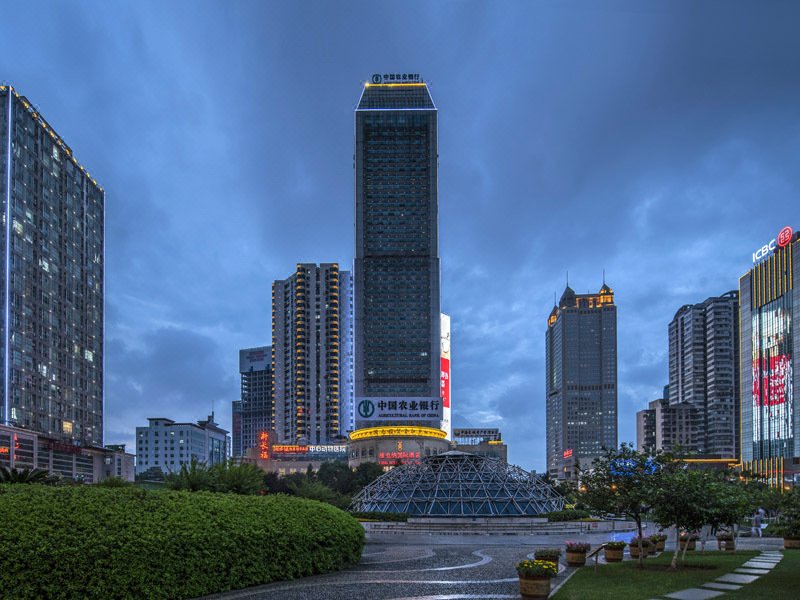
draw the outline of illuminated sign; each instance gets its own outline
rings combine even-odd
[[[333,453],[340,454],[344,454],[348,451],[346,445],[342,444],[316,445],[280,444],[272,445],[272,454],[329,454]]]
[[[378,457],[380,459],[418,459],[422,456],[420,452],[406,451],[400,452],[379,452]]]
[[[770,256],[771,253],[778,247],[782,248],[788,245],[792,240],[794,236],[794,233],[792,228],[788,226],[782,228],[777,237],[772,239],[771,241],[764,245],[756,251],[752,253],[752,261],[754,264]]]
[[[262,431],[259,436],[259,458],[265,460],[270,458],[270,454],[269,433],[265,431]]]
[[[566,449],[563,453],[563,458],[569,458],[573,456],[573,450],[571,449]]]
[[[356,403],[358,419],[367,420],[411,420],[415,421],[426,420],[441,420],[442,414],[442,400],[438,397],[433,398],[417,397],[371,397],[367,398],[358,398]]]
[[[452,439],[451,416],[451,344],[450,317],[442,313],[440,316],[441,339],[440,378],[441,387],[440,394],[442,401],[442,419],[440,427],[447,433],[447,439]]]
[[[350,433],[349,436],[352,441],[383,437],[425,437],[441,439],[445,439],[447,434],[443,431],[438,429],[423,427],[410,427],[404,426],[388,427],[376,427],[360,429]]]
[[[0,446],[0,455],[7,455],[11,452],[10,451],[9,447],[5,446]]]
[[[794,436],[794,406],[793,389],[794,385],[792,351],[793,345],[791,330],[792,311],[787,299],[782,298],[753,313],[751,323],[752,357],[752,442],[757,443],[767,439],[773,442],[780,440],[791,440]]]
[[[420,83],[423,81],[419,73],[390,73],[382,74],[376,73],[371,76],[371,83],[374,84],[411,83]]]

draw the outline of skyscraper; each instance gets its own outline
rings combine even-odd
[[[738,363],[738,291],[732,291],[717,297],[711,297],[701,303],[680,307],[669,326],[669,406],[675,409],[679,407],[691,408],[694,420],[687,431],[682,432],[682,449],[720,458],[738,457],[739,386]],[[658,446],[666,451],[673,448]]]
[[[280,443],[328,444],[338,440],[344,433],[341,426],[341,343],[342,299],[345,307],[349,304],[349,298],[341,298],[341,273],[336,263],[318,264],[298,264],[295,273],[285,280],[274,281],[272,289],[272,347],[273,393],[275,409],[275,427]]]
[[[8,86],[0,86],[0,191],[4,223],[0,237],[2,281],[0,285],[3,307],[0,336],[3,357],[1,423],[34,430],[50,437],[87,446],[103,446],[103,313],[104,283],[104,191],[75,158],[72,151],[26,98]]]
[[[272,380],[271,347],[267,346],[239,350],[239,367],[241,382],[241,393],[240,400],[232,402],[232,453],[234,457],[244,456],[247,450],[258,446],[260,433],[275,430],[275,409],[272,397]]]
[[[355,217],[356,221],[354,331],[356,428],[384,424],[420,424],[439,429],[442,417],[440,390],[440,296],[438,242],[437,110],[426,85],[417,74],[377,74],[364,86],[355,113]]]
[[[604,284],[597,294],[577,295],[568,285],[549,317],[546,335],[546,369],[547,469],[552,478],[574,479],[578,467],[589,467],[592,459],[601,455],[604,448],[615,448],[617,444],[617,345],[616,310],[613,290]]]
[[[767,478],[770,485],[800,484],[800,414],[793,405],[799,391],[800,382],[794,375],[794,359],[800,351],[800,287],[794,285],[795,280],[800,281],[800,236],[785,226],[776,237],[753,254],[753,267],[739,279],[741,346],[740,362],[741,384],[741,457],[745,470],[755,472]]]

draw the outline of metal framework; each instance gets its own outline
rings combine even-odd
[[[356,495],[349,509],[359,512],[394,512],[430,516],[532,516],[564,509],[564,499],[536,475],[497,459],[460,452],[452,451],[423,459],[420,463],[398,466],[380,477]]]

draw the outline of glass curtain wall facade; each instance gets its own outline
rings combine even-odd
[[[616,310],[613,291],[605,284],[597,294],[577,295],[568,285],[556,307],[551,312],[546,333],[546,424],[547,466],[550,476],[559,479],[573,479],[577,474],[577,467],[585,468],[607,448],[617,447],[617,343]]]
[[[415,399],[421,399],[427,405],[439,407],[440,418],[424,420],[418,424],[439,428],[441,420],[440,381],[440,291],[438,241],[437,111],[426,84],[422,83],[366,84],[355,112],[355,217],[356,221],[354,331],[355,369],[355,406],[365,398],[386,398],[388,406],[410,404]],[[362,421],[356,411],[356,428],[391,422]]]
[[[785,247],[778,247],[770,257],[758,264],[740,279],[741,317],[741,427],[742,461],[745,469],[763,475],[772,486],[800,483],[800,414],[794,406],[799,384],[794,372],[795,358],[800,352],[800,332],[797,327],[800,317],[800,291],[794,283],[800,275],[800,268],[798,234],[794,234],[790,242]]]
[[[55,439],[87,446],[103,446],[104,191],[77,161],[71,150],[29,101],[10,87],[0,85],[0,196],[4,223],[0,229],[0,292],[3,309],[0,321],[2,350],[0,423],[37,431]]]

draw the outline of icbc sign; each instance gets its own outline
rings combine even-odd
[[[782,248],[786,246],[792,241],[793,235],[793,229],[787,225],[786,227],[782,228],[777,237],[773,239],[752,254],[753,263],[756,263],[765,258],[766,258],[778,247]]]

